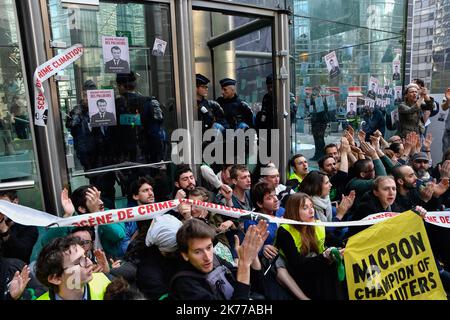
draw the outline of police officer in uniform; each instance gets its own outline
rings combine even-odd
[[[207,100],[208,92],[208,83],[211,81],[202,74],[196,74],[196,91],[198,114],[198,119],[202,121],[202,133],[211,128],[216,129],[222,133],[223,133],[226,127],[228,127],[225,118],[224,112],[222,108],[216,101],[212,100]]]
[[[118,89],[120,96],[116,100],[117,113],[119,119],[125,116],[136,120],[131,123],[121,121],[116,134],[116,142],[119,153],[123,155],[125,161],[137,161],[137,148],[140,147],[147,163],[153,163],[161,161],[164,155],[165,130],[163,125],[164,121],[164,116],[161,104],[155,96],[143,96],[136,92],[137,83],[137,79],[133,71],[129,73],[121,74],[117,74],[116,80]],[[140,125],[137,119],[139,115]]]
[[[225,118],[229,125],[231,129],[247,129],[254,126],[253,112],[248,104],[240,99],[236,93],[236,80],[228,78],[225,78],[219,81],[222,88],[222,96],[217,99],[217,101],[224,111],[225,115]]]
[[[274,76],[270,75],[266,77],[266,82],[267,92],[264,96],[262,102],[261,110],[256,116],[256,123],[257,129],[271,129],[275,128],[274,120],[273,95],[273,77]]]

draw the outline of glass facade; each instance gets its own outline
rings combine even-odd
[[[434,37],[432,47],[433,48],[432,53],[432,68],[431,87],[434,93],[442,93],[449,87],[450,81],[450,40],[448,34],[450,27],[450,1],[446,0],[436,1],[435,21],[434,22],[435,27],[434,32]]]
[[[169,4],[159,3],[123,3],[119,4],[103,2],[93,10],[80,7],[64,7],[59,0],[49,0],[48,7],[53,41],[64,43],[64,48],[79,43],[83,44],[85,51],[81,58],[62,72],[57,85],[61,118],[63,122],[67,164],[72,190],[81,185],[91,183],[102,189],[109,208],[115,206],[115,200],[125,198],[130,177],[139,174],[153,175],[162,170],[143,169],[141,165],[170,159],[170,147],[169,138],[172,132],[177,126],[176,116],[172,44]],[[106,107],[106,112],[99,107],[104,103]],[[130,170],[116,170],[124,167],[131,168]],[[115,53],[119,54],[117,61]]]
[[[28,94],[24,78],[17,23],[14,8],[14,2],[10,0],[0,0],[0,9],[2,13],[0,20],[0,115],[0,188],[4,189],[8,184],[13,189],[19,189],[19,200],[21,204],[37,208],[42,208],[42,199],[40,193],[40,183],[33,143],[33,136],[30,125],[31,114],[27,99]]]
[[[315,1],[302,0],[294,2],[294,35],[292,52],[295,69],[295,91],[299,110],[295,127],[297,135],[293,140],[292,152],[313,156],[314,161],[324,153],[320,150],[325,144],[338,142],[342,129],[351,124],[356,129],[360,128],[363,120],[363,107],[371,104],[382,111],[384,115],[393,111],[396,107],[394,103],[394,86],[401,86],[402,52],[405,1],[345,1],[339,0]],[[379,90],[368,98],[370,77],[376,78]],[[349,113],[349,101],[355,101],[358,109]],[[337,59],[338,69],[332,72],[332,65],[336,67],[336,63]],[[393,76],[394,70],[399,70],[399,76]],[[321,122],[317,126],[314,122]],[[386,135],[391,134],[387,130]]]

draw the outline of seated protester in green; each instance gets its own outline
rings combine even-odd
[[[277,232],[275,244],[278,248],[280,255],[284,257],[289,273],[295,280],[306,296],[314,300],[319,299],[333,300],[346,298],[346,291],[337,278],[337,269],[331,254],[331,248],[326,248],[326,238],[325,227],[320,226],[281,224]],[[289,197],[286,205],[284,218],[304,222],[314,222],[315,211],[312,199],[304,193],[299,192]],[[343,249],[339,250],[342,256]]]
[[[78,187],[69,198],[68,190],[64,189],[61,194],[61,202],[64,213],[64,218],[79,214],[92,213],[106,210],[103,202],[100,197],[101,192],[95,187],[91,185]],[[122,241],[125,241],[126,232],[124,223],[115,223],[115,224],[95,226],[95,243],[94,247],[100,249],[104,250],[108,258],[121,258],[124,254],[122,251]],[[68,235],[73,228],[71,227],[62,227],[58,228],[39,228],[39,236],[31,255],[30,261],[36,260],[43,246],[47,244],[53,239]]]
[[[38,298],[38,300],[103,300],[104,295],[106,288],[110,282],[108,278],[102,273],[93,273],[93,262],[85,255],[85,251],[80,244],[80,239],[75,237],[56,238],[43,248],[38,258],[36,265],[36,271],[37,277],[41,283],[48,287],[50,290]]]
[[[184,300],[248,300],[250,296],[250,287],[260,293],[264,292],[264,288],[256,288],[263,285],[263,276],[260,262],[258,258],[258,253],[268,235],[266,222],[261,220],[257,226],[250,226],[245,235],[244,241],[240,244],[239,238],[235,235],[236,249],[239,259],[237,269],[214,255],[213,242],[216,234],[214,229],[198,219],[190,219],[184,223],[177,233],[177,241],[179,250],[184,261],[182,268],[171,280],[171,293],[175,299]]]

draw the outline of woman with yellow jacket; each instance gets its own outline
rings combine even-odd
[[[275,243],[279,250],[281,255],[285,258],[289,272],[306,295],[312,299],[346,299],[347,295],[346,290],[338,280],[335,262],[331,254],[331,248],[326,248],[326,237],[325,228],[321,226],[282,224],[278,229]],[[314,206],[311,198],[307,195],[303,193],[297,193],[289,197],[286,205],[284,218],[304,222],[314,222]],[[343,254],[343,248],[339,252]]]

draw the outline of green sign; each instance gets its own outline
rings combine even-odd
[[[122,31],[116,30],[116,36],[119,37],[126,37],[128,38],[129,46],[133,45],[132,44],[132,40],[131,31]]]

